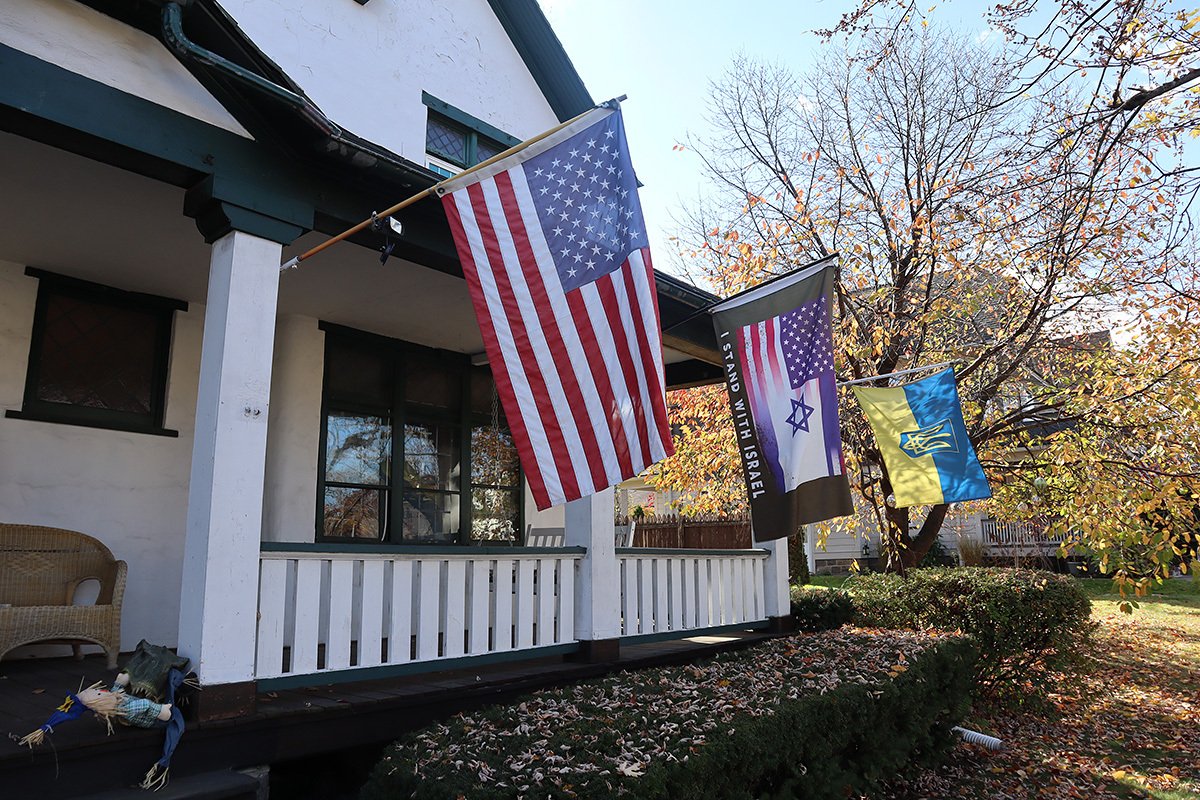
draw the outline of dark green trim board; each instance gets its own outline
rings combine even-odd
[[[258,692],[391,678],[416,674],[454,670],[480,665],[520,661],[576,652],[580,646],[577,642],[560,645],[538,647],[472,656],[453,658],[444,658],[428,661],[292,675],[257,680]]]
[[[61,286],[88,292],[94,296],[101,297],[128,304],[146,307],[155,307],[167,310],[186,312],[189,304],[185,301],[158,295],[126,290],[64,275],[37,267],[27,266],[24,275],[42,280],[52,281]]]
[[[770,619],[757,621],[687,630],[624,636],[620,638],[620,644],[638,644],[681,639],[702,636],[708,636],[721,633],[736,632],[751,630],[761,630],[771,627],[772,623]]]
[[[313,169],[270,142],[257,142],[113,88],[0,44],[0,129],[185,189],[203,184],[207,196],[280,223],[335,234],[368,216],[373,208],[383,208],[395,202],[396,183],[373,179],[363,170]],[[397,256],[461,276],[445,219],[432,229],[445,235],[429,237],[413,219],[427,217],[432,210],[412,208],[414,218],[404,218],[413,235],[400,240]],[[277,227],[268,238],[278,241],[293,235],[286,227]],[[377,237],[366,235],[352,240],[374,250]],[[215,213],[202,203],[194,203],[194,214]],[[436,176],[429,175],[428,185],[433,185]],[[245,218],[243,224],[260,224]],[[436,202],[431,208],[441,215]]]
[[[667,557],[720,557],[754,555],[763,556],[769,555],[767,550],[755,548],[745,549],[711,549],[689,548],[619,548],[615,549],[617,556]]]
[[[458,108],[423,91],[422,96],[422,103],[430,109],[453,121],[503,145],[507,148],[520,144],[521,140]]]
[[[536,0],[488,0],[493,10],[552,109],[561,121],[566,121],[595,105],[594,101]]]
[[[586,547],[580,546],[558,547],[484,546],[470,546],[453,544],[442,546],[357,543],[347,540],[343,542],[260,542],[260,550],[265,553],[333,554],[374,555],[378,554],[409,555],[439,555],[451,557],[471,556],[568,555],[586,555]]]

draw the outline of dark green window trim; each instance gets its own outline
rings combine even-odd
[[[316,494],[315,543],[344,547],[388,547],[410,549],[469,546],[472,542],[473,522],[472,490],[477,487],[471,480],[471,432],[473,426],[490,422],[490,416],[473,412],[471,408],[471,363],[467,354],[424,346],[320,320],[317,327],[326,334],[326,355],[330,339],[385,354],[393,363],[391,399],[387,407],[340,398],[331,402],[327,367],[323,370],[320,432],[317,459],[318,484]],[[373,414],[387,417],[392,427],[391,482],[385,487],[389,504],[403,499],[402,470],[404,428],[407,423],[441,423],[457,426],[460,451],[460,478],[458,489],[439,491],[459,494],[459,528],[457,542],[444,545],[396,542],[392,537],[399,534],[402,518],[389,507],[386,513],[387,527],[381,540],[324,536],[324,508],[326,489],[326,456],[329,414],[338,412]],[[406,401],[403,371],[406,356],[449,362],[461,366],[461,398],[459,411],[420,407]],[[517,485],[512,488],[518,495],[517,511],[518,515],[515,545],[519,544],[525,522],[523,473],[518,472]],[[492,485],[481,485],[477,488],[493,488]]]
[[[427,163],[427,168],[444,178],[454,174],[454,167],[465,169],[485,161],[514,146],[521,144],[519,140],[487,123],[424,92],[422,96],[424,104],[429,108],[426,135],[426,154],[447,165],[454,165],[449,168],[432,160]]]
[[[187,303],[175,299],[118,289],[28,266],[24,274],[39,279],[22,409],[5,411],[6,418],[18,419],[174,437],[179,433],[163,427],[174,312],[187,310]],[[48,401],[37,397],[42,375],[42,343],[46,334],[48,303],[53,296],[70,297],[100,305],[128,309],[155,317],[151,377],[150,410],[148,414]]]
[[[441,116],[475,133],[503,146],[502,149],[507,149],[520,144],[522,140],[518,139],[494,126],[423,91],[422,96],[422,101],[424,105]]]

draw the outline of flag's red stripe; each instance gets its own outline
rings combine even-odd
[[[599,442],[569,354],[562,336],[561,327],[575,325],[570,319],[556,319],[543,275],[529,241],[523,217],[508,173],[499,173],[494,179],[524,278],[530,293],[534,308],[543,311],[535,324],[539,324],[551,353],[569,408],[559,411],[572,414],[583,447],[584,453],[567,453],[573,462],[583,458],[593,481],[590,490],[581,492],[588,495],[619,481],[610,481],[605,469],[600,449],[603,445]],[[548,279],[558,281],[558,276],[554,275]],[[556,286],[553,291],[562,291]],[[534,219],[531,224],[539,224]]]
[[[503,257],[487,207],[482,186],[486,180],[466,188],[479,227],[490,270],[494,277],[504,312],[513,335],[519,361],[529,383],[538,416],[542,422],[564,494],[567,499],[575,499],[581,496],[569,453],[540,368],[538,364],[508,276],[504,266]],[[538,464],[539,468],[545,470],[549,465]],[[525,413],[532,413],[535,409],[526,409]]]
[[[496,386],[521,462],[525,467],[525,476],[537,507],[544,508],[551,504],[543,476],[538,468],[533,446],[520,409],[487,303],[483,296],[478,271],[462,220],[452,195],[445,195],[442,200],[475,310]]]
[[[757,340],[757,324],[741,327],[738,332],[740,358],[746,363],[746,372],[745,379],[749,388],[752,405],[752,409],[762,408],[764,396],[760,381],[762,366],[758,363],[756,350],[754,344]],[[747,351],[747,343],[751,345]]]
[[[600,346],[594,331],[595,321],[591,319],[585,302],[580,291],[567,293],[566,298],[573,318],[578,326],[580,339],[602,408],[607,412],[606,422],[611,436],[622,479],[636,475],[629,452],[628,440],[615,398]]]
[[[652,351],[644,325],[642,325],[641,300],[636,291],[634,271],[635,265],[630,261],[619,271],[624,274],[626,293],[630,307],[630,318],[634,323],[645,381],[652,407],[654,425],[653,429],[665,449],[670,453],[670,436],[663,390],[659,379],[657,362]],[[643,279],[649,282],[650,294],[654,294],[652,274],[643,274]],[[652,432],[648,427],[647,432]]]
[[[657,297],[657,292],[653,269],[650,247],[646,247],[641,249],[649,283],[650,295],[653,311],[653,318],[658,325],[661,319]],[[666,457],[674,454],[673,440],[671,436],[669,414],[669,410],[661,421],[663,428],[663,443]],[[655,333],[658,334],[658,343],[661,351],[662,343],[662,338],[660,330],[656,329]],[[659,373],[657,367],[655,371],[656,377]],[[665,373],[663,379],[665,385]]]
[[[779,352],[776,347],[777,329],[780,320],[776,317],[766,321],[766,358],[769,364],[769,373],[775,381],[778,381],[782,390],[786,391],[790,390],[790,381],[778,358]]]
[[[640,465],[643,469],[652,463],[649,445],[649,429],[646,423],[645,410],[641,401],[638,379],[629,348],[625,320],[613,287],[614,275],[610,273],[592,283],[597,289],[615,344],[615,350],[620,362],[626,390],[629,396],[634,412],[638,430],[646,433],[640,437],[642,461]],[[627,261],[618,272],[628,269]]]

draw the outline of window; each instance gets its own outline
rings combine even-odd
[[[165,435],[178,435],[163,428],[173,312],[186,309],[185,302],[115,289],[30,268],[25,273],[39,279],[24,397],[21,410],[6,412],[9,417]]]
[[[443,177],[449,177],[464,169],[485,161],[518,144],[519,140],[488,124],[424,92],[423,101],[429,109],[427,127],[426,147],[428,168]]]
[[[397,544],[462,544],[479,541],[515,541],[520,528],[522,492],[515,447],[494,398],[491,376],[486,368],[471,367],[463,354],[436,351],[327,324],[322,447],[317,530],[318,541],[370,541]]]

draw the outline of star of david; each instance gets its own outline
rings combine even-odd
[[[805,432],[809,432],[809,420],[815,409],[805,403],[803,393],[800,398],[791,400],[792,406],[792,411],[786,421],[793,427],[793,437],[800,429]]]

